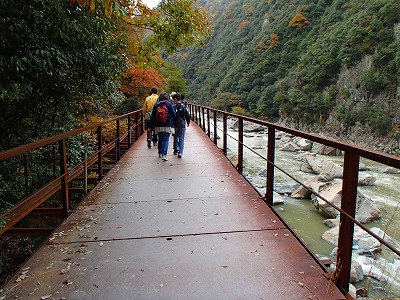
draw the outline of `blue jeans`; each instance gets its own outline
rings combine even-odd
[[[159,154],[163,155],[167,155],[169,142],[170,133],[168,132],[158,132],[158,146]]]
[[[174,153],[178,153],[183,154],[184,146],[184,140],[186,129],[185,127],[175,127],[174,144]]]

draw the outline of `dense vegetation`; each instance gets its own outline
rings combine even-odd
[[[7,149],[74,128],[90,121],[90,117],[103,117],[138,107],[139,100],[147,95],[149,87],[156,85],[169,88],[169,71],[175,71],[173,67],[164,68],[158,49],[162,48],[172,52],[179,47],[201,41],[208,35],[208,24],[203,12],[196,7],[194,1],[178,0],[162,1],[158,7],[151,10],[139,2],[111,0],[100,1],[96,0],[5,0],[0,2],[0,106],[2,113],[0,117],[0,150]],[[135,95],[136,105],[126,105],[127,99],[131,102]],[[186,15],[188,19],[182,20],[181,15]]]
[[[400,4],[399,0],[297,0],[293,1],[269,0],[204,0],[200,3],[206,7],[214,24],[214,35],[206,43],[206,47],[191,47],[174,55],[173,60],[178,62],[184,69],[184,76],[188,81],[191,99],[223,109],[242,108],[248,115],[297,124],[317,123],[321,126],[333,126],[336,131],[343,132],[355,124],[367,125],[372,131],[384,135],[394,133],[395,125],[400,123],[400,97],[397,93],[400,81],[400,22],[399,18]]]

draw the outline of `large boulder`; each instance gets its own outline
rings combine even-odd
[[[362,267],[356,260],[352,259],[351,267],[350,272],[350,282],[355,283],[353,282],[358,282],[364,279],[364,273]]]
[[[356,219],[362,223],[367,223],[380,218],[381,214],[380,210],[373,204],[372,200],[368,198],[359,191],[357,195],[356,212]],[[341,183],[333,182],[332,184],[326,185],[321,186],[319,193],[322,197],[335,206],[341,208],[342,188]],[[328,218],[335,218],[339,215],[339,211],[338,211],[327,203],[318,197],[312,194],[311,199],[314,206],[318,211],[322,215]]]
[[[335,156],[338,156],[343,155],[342,151],[339,150],[322,144],[316,143],[314,142],[312,147],[310,151],[321,155]]]
[[[261,132],[265,131],[266,128],[263,126],[255,123],[243,121],[243,131],[246,132]],[[240,121],[236,121],[232,126],[232,129],[236,131],[238,130],[239,122]]]
[[[338,244],[339,226],[335,226],[326,231],[322,234],[322,239],[327,241],[336,246],[338,246]],[[369,236],[364,230],[359,227],[355,225],[354,227],[353,242],[354,248],[358,248],[358,242],[359,240],[364,238],[368,235]],[[336,256],[335,252],[334,252],[330,255],[335,256]]]
[[[332,179],[337,178],[342,178],[343,174],[343,168],[339,165],[331,161],[324,159],[312,155],[306,156],[305,156],[303,160],[303,165],[300,167],[301,171],[307,172],[305,171],[310,170],[315,174],[322,174],[327,177]]]
[[[304,182],[304,186],[301,186],[296,189],[290,196],[293,198],[300,199],[305,199],[310,198],[311,194],[312,194],[310,190],[309,189],[313,190],[315,192],[319,193],[321,187],[325,186],[329,183],[320,182],[317,177],[312,177]]]
[[[291,152],[295,152],[301,150],[301,149],[295,142],[291,141],[290,141],[286,143],[285,143],[282,145],[280,150],[282,151]]]
[[[283,182],[281,183],[274,183],[274,191],[281,195],[289,195],[293,193],[300,185],[298,183],[288,182]],[[263,176],[266,177],[266,175]]]
[[[358,238],[357,243],[358,252],[361,253],[372,253],[381,248],[381,243],[376,239],[365,231],[362,236]],[[386,241],[387,242],[393,245],[397,248],[400,244],[391,237],[385,233],[382,229],[375,227],[369,229],[375,234]]]
[[[297,136],[294,140],[294,141],[300,149],[300,150],[304,151],[308,151],[311,150],[313,143],[310,141],[306,139],[298,137]]]

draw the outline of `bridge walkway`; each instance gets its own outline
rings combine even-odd
[[[156,147],[148,150],[144,134],[79,206],[51,236],[5,287],[0,295],[1,299],[203,299],[346,299],[325,276],[324,272],[253,189],[233,167],[197,125],[193,124],[188,128],[184,155],[180,159],[172,155],[171,147],[167,163],[158,158]]]

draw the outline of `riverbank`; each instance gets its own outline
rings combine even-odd
[[[333,253],[335,245],[322,239],[322,234],[330,229],[324,223],[325,218],[318,213],[309,199],[294,199],[287,193],[283,195],[284,203],[274,206],[276,210],[289,224],[305,242],[312,251],[318,255],[327,257],[334,261],[336,260]],[[396,209],[399,201],[400,181],[400,175],[384,173],[385,166],[367,160],[361,159],[366,168],[362,175],[369,175],[378,178],[373,186],[360,187],[359,190],[373,200],[382,212],[382,217],[378,220],[368,224],[368,228],[378,227],[397,240],[398,230],[400,226],[400,216]],[[364,279],[353,284],[359,287],[364,287],[368,289],[371,297],[395,297],[400,295],[400,279],[396,275],[400,270],[386,269],[388,265],[396,267],[400,261],[393,257],[382,260],[379,255],[372,259],[373,265],[369,265],[370,271],[366,270],[368,265],[364,265],[366,275]],[[257,131],[244,134],[244,144],[252,150],[245,148],[244,153],[244,174],[261,195],[265,193],[265,171],[266,161],[251,151],[254,151],[264,158],[266,154],[267,136],[266,131]],[[281,168],[303,182],[315,175],[300,171],[302,162],[297,157],[304,155],[305,151],[290,152],[282,151],[277,147],[276,154],[276,164]],[[294,185],[294,181],[276,169],[275,176],[275,190],[277,184],[284,185]],[[237,141],[228,138],[228,156],[234,164],[237,159]],[[343,156],[330,156],[326,158],[339,165],[343,165]],[[234,125],[229,123],[228,130],[230,135],[237,136]],[[382,276],[377,278],[377,269],[381,270]],[[375,268],[375,264],[380,266]]]
[[[390,132],[387,136],[383,136],[378,133],[373,133],[369,127],[358,123],[351,127],[344,128],[336,121],[329,120],[326,125],[322,126],[318,124],[300,124],[297,122],[292,122],[288,120],[285,120],[278,123],[281,125],[307,132],[313,132],[319,135],[352,144],[382,152],[398,156],[400,156],[400,127],[397,127]]]

